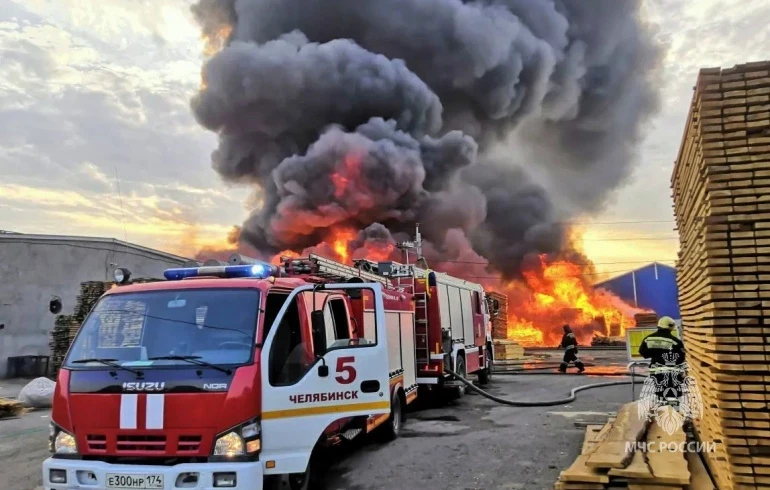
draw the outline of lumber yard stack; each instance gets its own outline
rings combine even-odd
[[[703,443],[715,442],[715,451],[706,453],[706,460],[720,490],[770,488],[770,308],[770,62],[741,64],[729,69],[710,68],[700,71],[672,180],[674,207],[680,238],[678,269],[679,301],[690,375],[696,378],[704,404],[704,413],[694,424],[695,431]]]
[[[687,447],[687,436],[681,427],[670,434],[655,422],[651,423],[638,414],[637,402],[623,405],[616,416],[603,425],[587,425],[581,453],[570,467],[562,471],[553,490],[590,490],[613,489],[642,490],[713,490],[714,486],[702,461],[697,453],[678,450]]]
[[[494,310],[493,307],[493,303],[496,299],[498,303],[498,311],[497,315],[491,317],[492,327],[492,339],[506,339],[507,335],[508,303],[508,299],[506,295],[495,292],[489,292],[487,295],[488,307],[491,314]]]

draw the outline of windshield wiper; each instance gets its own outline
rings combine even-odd
[[[107,358],[86,358],[72,361],[73,364],[80,364],[94,362],[100,363],[104,365],[123,370],[133,373],[138,377],[143,377],[143,372],[123,366],[117,362],[117,359]]]
[[[224,368],[208,362],[200,360],[202,356],[185,355],[187,356],[173,355],[168,355],[164,356],[151,357],[147,360],[153,361],[158,360],[175,360],[186,361],[190,363],[214,369],[229,375],[233,372],[230,369]]]

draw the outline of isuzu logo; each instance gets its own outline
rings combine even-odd
[[[165,387],[165,382],[124,382],[122,386],[124,391],[163,391]]]
[[[228,386],[227,383],[204,383],[203,385],[203,389],[206,390],[215,391],[222,390],[226,390]]]

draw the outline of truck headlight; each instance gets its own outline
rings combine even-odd
[[[228,457],[242,455],[245,451],[245,445],[242,437],[236,431],[232,431],[216,439],[214,454],[216,456],[226,456]]]
[[[229,457],[247,454],[257,454],[261,449],[261,425],[259,420],[251,420],[225,432],[225,433],[217,438],[212,455]]]
[[[51,443],[49,448],[53,454],[77,454],[77,444],[74,436],[53,424],[51,424],[49,428],[49,434]]]

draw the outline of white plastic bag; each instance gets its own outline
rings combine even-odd
[[[52,406],[53,395],[56,383],[45,377],[40,377],[33,380],[22,388],[18,396],[18,401],[22,403],[25,407],[32,408],[47,408]]]

